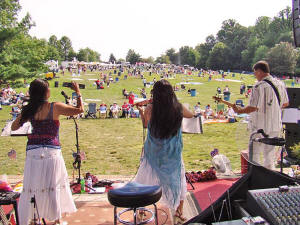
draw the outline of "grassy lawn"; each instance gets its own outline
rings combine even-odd
[[[83,161],[82,168],[82,172],[90,172],[94,174],[116,174],[127,175],[134,174],[139,164],[139,158],[142,146],[142,142],[143,130],[140,118],[116,119],[92,119],[90,118],[77,120],[79,129],[79,142],[80,150],[86,152],[87,160]],[[183,154],[185,166],[187,170],[202,170],[206,169],[211,165],[210,160],[210,152],[213,148],[217,148],[230,159],[234,170],[240,170],[240,151],[247,148],[248,137],[245,124],[239,123],[216,124],[204,125],[204,134],[183,134],[183,141],[184,145]],[[179,101],[183,103],[189,103],[192,108],[199,100],[203,109],[208,103],[215,109],[217,104],[210,97],[216,94],[216,89],[219,85],[222,90],[227,84],[231,91],[231,102],[241,98],[245,104],[249,100],[239,94],[240,83],[232,82],[208,81],[207,76],[203,78],[197,77],[196,75],[188,76],[181,74],[177,74],[175,79],[168,80],[174,85],[182,81],[199,82],[204,83],[201,85],[186,85],[187,88],[195,88],[197,92],[196,96],[192,97],[185,91],[180,91],[176,92]],[[143,84],[141,78],[130,77],[126,80],[123,79],[124,74],[121,75],[119,82],[111,84],[108,89],[105,84],[105,90],[97,90],[93,83],[92,79],[98,78],[100,72],[92,73],[88,71],[85,75],[81,74],[79,83],[84,83],[87,88],[82,90],[83,99],[101,99],[101,102],[97,102],[97,107],[102,102],[109,104],[116,102],[121,106],[125,100],[120,92],[124,88],[129,91],[139,94],[138,88],[142,88]],[[0,137],[0,174],[22,174],[25,160],[25,155],[26,137]],[[64,157],[69,174],[72,174],[72,151],[76,151],[75,128],[73,121],[61,116],[60,139]],[[60,93],[63,89],[70,97],[72,92],[70,89],[62,87],[62,82],[67,81],[70,83],[72,76],[68,73],[63,76],[58,74],[59,78],[56,78],[50,81],[51,93],[50,101],[64,101],[63,97]],[[253,75],[244,75],[238,74],[234,77],[230,75],[226,78],[231,79],[242,80],[247,85],[253,85],[255,81]],[[3,128],[6,122],[10,117],[11,106],[3,106],[3,110],[0,113],[0,127]],[[6,154],[12,149],[17,150],[17,160],[10,160]],[[157,80],[161,79],[159,75],[154,75],[150,76],[146,72],[146,77],[147,81],[152,81],[154,76]],[[59,82],[59,87],[55,89],[54,84],[55,80]],[[22,90],[25,94],[26,88],[21,88],[16,91]],[[149,94],[151,88],[147,88],[147,94]],[[221,78],[220,75],[214,78]]]

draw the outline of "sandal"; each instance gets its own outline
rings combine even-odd
[[[175,225],[180,224],[182,224],[188,219],[184,217],[183,216],[181,211],[177,209],[173,218],[174,219],[174,223]]]

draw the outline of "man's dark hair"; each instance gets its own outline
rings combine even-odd
[[[253,70],[255,70],[255,71],[259,69],[265,73],[270,73],[270,69],[268,63],[265,61],[259,61],[253,66]]]

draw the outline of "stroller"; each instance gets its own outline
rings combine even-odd
[[[86,113],[85,118],[91,117],[91,118],[95,119],[97,118],[96,113],[97,109],[96,111],[96,103],[89,103],[88,106],[87,115]]]

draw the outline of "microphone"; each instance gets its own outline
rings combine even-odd
[[[63,91],[61,91],[61,94],[66,98],[64,99],[69,99],[69,98],[65,92]]]
[[[266,137],[264,138],[256,138],[255,141],[263,143],[267,145],[280,146],[286,145],[285,144],[286,142],[284,138],[275,137],[271,138]]]

